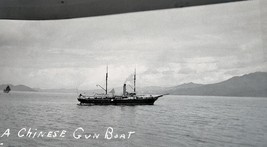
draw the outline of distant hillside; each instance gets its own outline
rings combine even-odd
[[[174,95],[189,95],[212,96],[225,96],[258,97],[267,97],[267,73],[265,72],[258,72],[254,73],[248,74],[241,76],[236,76],[229,79],[228,80],[213,84],[198,84],[190,82],[191,83],[185,83],[177,86],[169,87],[150,86],[146,87],[137,87],[137,93],[140,94],[164,94],[168,93]],[[83,92],[90,93],[104,93],[104,91],[100,89],[95,89],[97,90],[87,90]],[[116,94],[121,94],[122,92],[122,87],[117,87],[116,89],[115,87]],[[129,87],[127,85],[127,91],[132,92],[133,90]]]
[[[23,85],[15,85],[15,86],[11,84],[3,84],[1,86],[0,84],[0,90],[3,91],[3,88],[4,90],[7,86],[8,85],[10,86],[12,92],[13,91],[37,91],[27,86]]]
[[[177,90],[182,89],[193,88],[197,87],[202,86],[202,84],[198,84],[190,82],[191,83],[185,83],[177,86],[171,87],[161,87],[157,86],[141,87],[136,89],[138,89],[138,93],[145,94],[159,94],[172,93]]]
[[[265,72],[257,72],[255,73],[247,74],[242,76],[238,76],[234,77],[222,82],[213,84],[201,85],[200,85],[196,87],[191,87],[180,89],[182,88],[175,88],[172,90],[167,91],[171,94],[180,95],[196,95],[217,96],[241,96],[262,97],[267,97],[267,73]]]
[[[193,88],[199,87],[204,85],[202,84],[198,84],[191,82],[190,83],[186,83],[173,87],[172,90],[182,89]]]
[[[160,94],[164,93],[172,88],[170,87],[165,87],[153,86],[149,86],[147,87],[137,87],[137,93],[140,94]]]
[[[45,89],[35,88],[36,91],[40,92],[44,92],[59,93],[75,93],[78,91],[75,89]]]
[[[224,81],[218,83],[212,84],[205,84],[187,83],[176,86],[170,87],[161,87],[157,86],[141,87],[137,87],[137,94],[163,94],[167,93],[175,95],[191,95],[214,96],[232,96],[263,97],[267,97],[267,72],[257,72],[255,73],[248,74],[241,76],[236,76]],[[8,84],[12,91],[30,91],[53,92],[59,92],[84,93],[84,92],[92,94],[95,93],[104,93],[103,89],[87,90],[65,89],[33,89],[27,86],[23,85],[16,85]],[[122,94],[122,87],[115,87],[116,94]],[[0,85],[0,90],[6,89],[7,84],[2,84],[4,85]],[[131,87],[127,86],[127,91],[131,92],[133,91]]]

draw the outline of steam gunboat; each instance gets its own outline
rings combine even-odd
[[[106,77],[106,84],[104,89],[101,85],[97,85],[105,91],[105,94],[96,94],[87,96],[87,95],[80,94],[77,98],[81,105],[85,104],[90,105],[153,105],[156,100],[161,97],[165,95],[164,94],[160,95],[137,95],[136,92],[136,69],[133,76],[134,81],[134,85],[133,92],[127,92],[126,86],[127,86],[125,82],[123,85],[123,91],[122,95],[115,95],[114,89],[110,90],[112,91],[108,93],[108,68],[107,66]]]

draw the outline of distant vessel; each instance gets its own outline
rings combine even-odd
[[[9,85],[2,91],[5,93],[9,93],[11,91],[11,87],[10,89]]]
[[[121,95],[114,95],[114,89],[112,89],[109,95],[107,91],[108,79],[108,69],[107,67],[106,78],[106,88],[104,88],[99,85],[97,85],[105,91],[105,94],[97,94],[89,96],[84,95],[80,94],[78,98],[77,98],[80,103],[80,104],[99,105],[153,105],[156,100],[160,97],[164,96],[164,94],[160,95],[136,95],[136,72],[135,70],[134,77],[134,86],[133,90],[135,90],[131,93],[127,92],[126,85],[124,82],[123,87],[123,94]]]

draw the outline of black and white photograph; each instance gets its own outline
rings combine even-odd
[[[74,147],[198,147],[263,147],[267,146],[267,5],[267,1],[263,0],[0,0],[0,147]]]

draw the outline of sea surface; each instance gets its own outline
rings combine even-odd
[[[124,147],[128,146],[133,147],[149,146],[150,147],[184,147],[199,146],[197,147],[234,146],[250,147],[253,146],[263,147],[267,147],[267,98],[233,97],[191,96],[165,96],[157,100],[153,106],[82,106],[78,105],[77,94],[69,93],[13,92],[8,94],[0,93],[0,146],[21,146],[25,147],[34,146],[67,146],[71,147],[75,146]],[[52,134],[41,137],[32,137],[34,133],[48,132],[52,130]],[[98,138],[84,138],[94,134],[99,135]],[[32,133],[30,137],[27,134],[30,128]],[[57,132],[65,132],[61,137]],[[83,136],[78,139],[79,134]],[[129,132],[133,132],[129,137]]]

